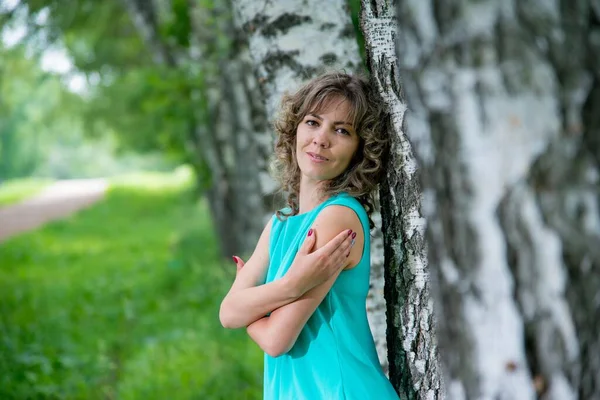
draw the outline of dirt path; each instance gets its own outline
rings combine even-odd
[[[103,197],[107,187],[107,182],[103,179],[75,179],[59,181],[51,185],[36,196],[17,204],[0,208],[0,241],[23,232],[35,229],[50,221],[63,218],[91,205]]]

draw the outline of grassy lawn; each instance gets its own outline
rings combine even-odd
[[[2,206],[18,202],[34,195],[38,193],[52,182],[50,180],[35,178],[27,178],[25,179],[17,179],[4,182],[0,184],[0,206]]]
[[[188,188],[172,176],[132,176],[114,182],[104,201],[70,219],[50,224],[41,230],[17,237],[0,244],[0,399],[260,399],[262,394],[262,353],[247,337],[243,330],[232,331],[221,328],[218,319],[218,306],[233,279],[235,266],[219,258],[206,203],[197,201]]]

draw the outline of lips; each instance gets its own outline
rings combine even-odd
[[[311,152],[307,152],[308,155],[312,158],[319,161],[327,161],[329,160],[325,157],[316,153]]]

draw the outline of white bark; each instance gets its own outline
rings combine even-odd
[[[268,116],[274,116],[278,110],[279,102],[283,94],[298,87],[302,82],[315,76],[327,68],[346,69],[350,72],[359,70],[361,64],[355,35],[346,3],[342,0],[321,1],[317,0],[298,1],[294,0],[284,0],[268,3],[246,0],[233,2],[237,17],[249,36],[250,48],[265,95]]]
[[[373,213],[372,218],[376,226],[372,232],[371,241],[371,256],[370,289],[367,298],[367,315],[375,343],[379,360],[384,371],[389,377],[389,364],[387,340],[386,336],[388,327],[386,311],[387,308],[384,293],[385,288],[384,255],[384,243],[382,229],[381,213],[377,211]]]
[[[592,13],[594,3],[584,0],[561,4],[532,0],[520,1],[440,2],[409,0],[398,3],[398,47],[403,89],[411,112],[407,112],[407,131],[422,166],[431,269],[437,295],[438,335],[450,399],[600,399],[600,366],[596,355],[600,349],[598,324],[599,296],[590,295],[599,281],[600,259],[596,248],[600,238],[598,207],[598,158],[592,153],[600,125],[595,115],[584,111],[600,104],[591,84],[598,82],[599,60],[585,56],[598,51],[598,10]]]
[[[250,0],[233,1],[237,23],[248,33],[250,50],[265,100],[268,117],[272,118],[276,115],[282,95],[286,92],[293,92],[304,82],[328,70],[345,70],[350,73],[361,70],[361,63],[354,29],[346,3],[341,0],[320,1],[316,0],[297,1],[291,0],[263,3]],[[385,330],[385,303],[383,297],[382,249],[381,234],[375,231],[372,243],[371,288],[367,302],[367,308],[371,327],[382,366],[387,369]],[[268,174],[266,161],[260,177],[263,192],[265,196],[275,191],[275,184]],[[272,154],[272,136],[255,137],[263,147],[263,154]]]
[[[394,45],[397,28],[392,1],[362,1],[361,25],[365,38],[368,60],[373,80],[378,86],[379,92],[391,115],[390,135],[392,142],[391,154],[386,181],[381,188],[381,202],[386,252],[386,298],[388,306],[388,340],[390,364],[390,379],[403,398],[437,399],[443,397],[439,373],[436,342],[433,323],[433,305],[429,293],[428,267],[424,237],[425,222],[421,214],[421,189],[417,173],[418,167],[410,144],[402,128],[406,108],[400,93],[400,78],[398,74],[398,61]]]

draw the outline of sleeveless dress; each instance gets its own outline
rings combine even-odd
[[[327,295],[303,328],[295,344],[289,352],[274,358],[265,353],[264,360],[264,400],[308,400],[337,399],[360,400],[373,399],[377,400],[398,399],[398,395],[381,369],[366,314],[366,299],[369,288],[370,268],[370,242],[368,216],[360,202],[347,194],[343,193],[330,198],[309,212],[280,220],[274,215],[270,238],[270,262],[265,283],[281,278],[289,268],[314,221],[321,210],[330,205],[341,205],[351,208],[361,220],[365,241],[361,260],[357,266],[341,273]]]

